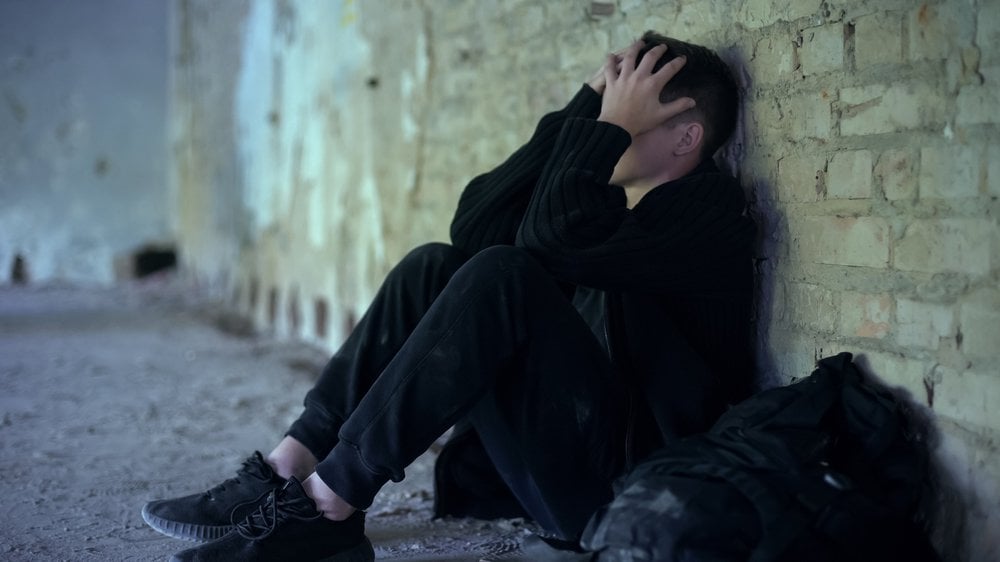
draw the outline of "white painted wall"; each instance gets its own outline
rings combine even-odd
[[[166,0],[3,0],[0,4],[0,284],[9,280],[14,255],[24,255],[32,282],[62,281],[108,284],[114,281],[113,257],[129,252],[145,243],[170,241],[165,171],[166,141],[166,20],[168,9]]]

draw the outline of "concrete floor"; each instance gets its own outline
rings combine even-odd
[[[0,560],[162,560],[193,543],[167,538],[146,527],[139,514],[144,501],[201,491],[231,476],[253,449],[268,451],[299,412],[302,398],[327,358],[324,353],[303,345],[281,343],[247,333],[238,324],[186,292],[178,283],[162,279],[110,290],[85,290],[66,287],[0,288],[0,488],[5,505],[0,511]],[[380,560],[517,560],[519,540],[528,533],[522,521],[430,520],[432,456],[429,452],[408,468],[406,481],[386,487],[368,513],[368,532]]]

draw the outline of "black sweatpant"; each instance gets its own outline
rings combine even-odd
[[[531,516],[547,530],[565,539],[577,539],[591,513],[612,498],[611,482],[621,469],[623,456],[624,395],[603,346],[553,278],[526,251],[506,245],[489,248],[470,258],[451,245],[431,244],[413,250],[390,272],[365,316],[325,368],[317,384],[306,396],[306,410],[287,432],[321,459],[316,471],[324,482],[352,505],[365,509],[387,480],[401,481],[404,468],[455,422],[466,417],[471,422],[498,471]]]

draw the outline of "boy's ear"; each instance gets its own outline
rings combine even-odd
[[[704,127],[700,122],[694,121],[680,124],[681,130],[674,151],[676,155],[680,156],[685,155],[693,151],[700,151],[703,140],[704,132]]]

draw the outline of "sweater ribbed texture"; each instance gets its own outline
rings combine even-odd
[[[451,236],[454,245],[472,254],[493,245],[512,245],[532,194],[566,120],[572,117],[596,117],[600,109],[601,99],[589,86],[583,86],[564,109],[547,114],[541,119],[529,141],[494,170],[476,177],[468,184],[461,196],[451,227]]]
[[[678,327],[734,401],[745,397],[752,372],[749,323],[753,284],[751,254],[756,232],[753,222],[744,213],[745,201],[740,187],[733,178],[721,172],[709,158],[687,175],[649,191],[630,211],[622,187],[607,184],[616,164],[632,140],[619,126],[595,120],[602,98],[585,85],[564,109],[543,117],[530,141],[497,168],[476,178],[464,191],[452,227],[453,244],[472,252],[493,244],[516,244],[527,249],[560,281],[629,298],[643,298]],[[657,353],[657,333],[653,329],[638,346],[630,345],[634,353]]]
[[[743,202],[741,191],[732,179],[718,171],[709,160],[689,175],[650,190],[634,208],[628,211],[623,188],[606,184],[618,160],[628,146],[629,135],[616,125],[575,117],[566,121],[518,231],[517,244],[531,251],[561,280],[601,289],[659,294],[696,291],[717,296],[726,292],[710,274],[729,258],[746,256],[754,235],[753,223],[742,214]]]

